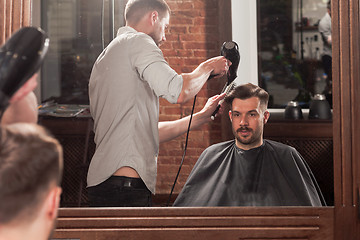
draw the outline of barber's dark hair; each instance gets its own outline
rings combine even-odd
[[[0,225],[16,221],[28,221],[34,218],[51,186],[60,185],[62,175],[63,163],[62,148],[57,140],[47,133],[45,129],[35,124],[19,123],[17,124],[7,125],[1,126],[0,131]]]
[[[125,20],[134,24],[136,24],[144,15],[150,11],[157,11],[159,14],[159,18],[163,18],[168,11],[169,15],[171,12],[170,8],[167,3],[163,0],[129,0],[125,8]]]
[[[327,7],[330,11],[331,9],[331,0],[329,0],[327,4]]]
[[[227,95],[225,99],[225,102],[229,104],[230,108],[232,107],[232,103],[235,98],[238,98],[242,100],[248,99],[252,97],[256,97],[260,99],[260,104],[266,109],[268,104],[269,96],[269,94],[263,89],[256,85],[249,83],[246,84],[238,86]]]

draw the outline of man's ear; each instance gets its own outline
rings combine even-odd
[[[230,109],[228,113],[229,115],[230,120],[232,123],[232,111]]]
[[[264,113],[264,124],[266,124],[270,116],[270,112],[266,110]]]
[[[46,199],[45,206],[46,204],[46,214],[49,219],[52,220],[56,218],[60,202],[60,196],[62,191],[61,187],[55,186],[57,187],[53,187]]]
[[[152,11],[150,17],[151,15],[151,24],[154,25],[159,19],[159,15],[157,11]]]

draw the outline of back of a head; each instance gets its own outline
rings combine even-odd
[[[329,0],[327,3],[327,7],[330,11],[331,9],[331,0]]]
[[[267,107],[269,98],[269,94],[263,89],[256,85],[250,83],[246,83],[248,84],[239,85],[226,96],[225,101],[231,107],[233,100],[236,98],[243,100],[244,100],[248,99],[252,97],[256,97],[259,98],[261,105],[265,107],[265,110]]]
[[[166,0],[129,0],[125,8],[125,19],[127,23],[133,24],[137,24],[141,18],[145,15],[150,11],[157,11],[159,14],[159,18],[163,18],[168,11],[169,15],[171,11],[168,5],[165,1]]]
[[[0,225],[7,224],[16,221],[21,223],[31,221],[36,215],[36,213],[51,186],[59,186],[61,181],[62,171],[62,148],[58,141],[49,135],[44,128],[34,124],[19,123],[0,127],[0,221]]]

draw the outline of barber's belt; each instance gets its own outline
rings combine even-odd
[[[141,178],[134,178],[122,176],[111,176],[108,180],[107,178],[107,182],[118,186],[127,187],[131,187],[137,189],[147,189],[146,185],[145,184],[142,180]]]

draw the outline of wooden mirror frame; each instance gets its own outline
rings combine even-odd
[[[169,208],[107,208],[103,209],[87,208],[60,209],[57,226],[53,237],[59,239],[154,239],[206,239],[320,239],[354,239],[360,234],[359,213],[359,204],[360,160],[360,127],[357,123],[360,118],[360,93],[359,53],[360,49],[359,36],[359,0],[332,0],[333,55],[333,109],[334,113],[333,126],[335,206],[318,208],[306,207],[275,207],[267,208],[263,207]],[[31,3],[27,0],[1,0],[0,5],[0,10],[3,14],[0,18],[2,23],[0,27],[1,40],[5,39],[15,30],[30,23]]]

